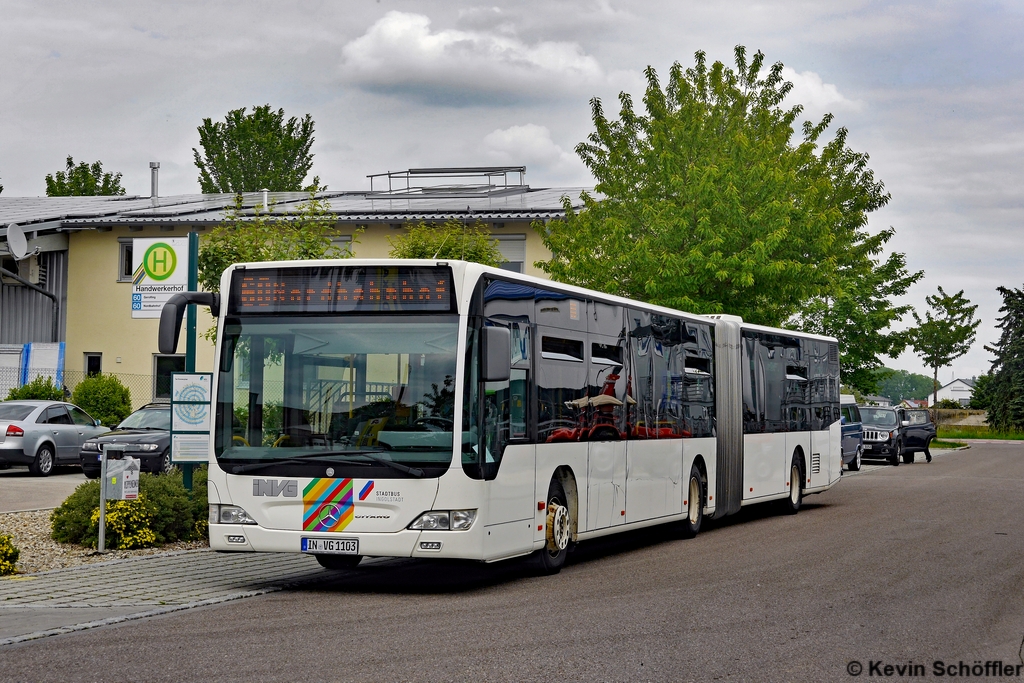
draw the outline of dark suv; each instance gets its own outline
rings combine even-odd
[[[927,461],[931,463],[930,444],[936,433],[927,410],[910,410],[901,408],[879,407],[861,407],[860,411],[864,429],[864,458],[885,458],[892,466],[898,466],[901,462],[910,463],[914,462],[914,453],[921,451],[925,453]]]
[[[80,459],[84,474],[89,478],[98,478],[100,474],[100,454],[104,443],[126,444],[125,454],[140,459],[142,470],[154,473],[168,473],[172,468],[170,450],[170,427],[171,413],[169,404],[153,403],[144,406],[127,417],[112,431],[85,441],[80,452]]]

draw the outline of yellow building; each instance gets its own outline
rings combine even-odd
[[[85,375],[100,372],[117,374],[130,388],[135,405],[167,398],[170,372],[184,370],[184,355],[162,356],[157,349],[158,320],[132,318],[132,239],[184,237],[192,230],[202,235],[224,221],[225,211],[236,203],[234,195],[186,195],[163,197],[0,198],[0,225],[17,224],[27,239],[28,253],[19,261],[9,253],[5,226],[0,243],[0,392],[36,374],[52,375],[71,389]],[[356,257],[387,257],[390,247],[388,238],[400,235],[409,224],[438,223],[453,219],[489,226],[510,270],[543,276],[533,263],[550,257],[533,225],[565,216],[561,198],[568,196],[578,207],[581,188],[533,189],[523,182],[525,167],[476,167],[452,169],[418,169],[372,176],[370,191],[331,191],[322,193],[337,218],[337,241],[343,245],[359,234],[351,249]],[[269,204],[283,221],[308,197],[303,193],[256,193],[242,196],[242,219]],[[213,345],[200,338],[197,349],[196,371],[210,371],[213,366]],[[201,333],[213,323],[202,308],[198,327]],[[60,368],[42,367],[52,358],[59,358]]]

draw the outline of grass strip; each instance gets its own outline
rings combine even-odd
[[[951,425],[949,426],[939,425],[937,429],[937,438],[946,440],[967,439],[1021,440],[1024,440],[1024,432],[999,432],[991,430],[988,426],[982,425]]]
[[[963,447],[967,445],[965,442],[936,439],[931,442],[930,448],[941,449],[954,449]]]

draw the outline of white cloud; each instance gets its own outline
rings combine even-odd
[[[787,104],[803,104],[805,117],[817,118],[826,113],[835,113],[842,110],[849,111],[859,111],[864,106],[862,102],[850,99],[843,95],[835,84],[824,82],[820,75],[812,71],[798,72],[788,67],[783,67],[783,77],[793,83],[793,88],[787,98]]]
[[[553,141],[550,130],[544,126],[529,123],[495,130],[484,137],[483,146],[488,158],[497,163],[504,164],[526,165],[528,169],[538,171],[545,177],[563,177],[567,175],[579,175],[583,165],[575,155],[564,150]]]
[[[507,104],[512,101],[553,99],[577,95],[582,88],[605,82],[607,77],[599,63],[576,43],[545,41],[526,43],[505,30],[431,30],[431,19],[424,15],[391,11],[371,26],[364,35],[344,45],[342,71],[345,78],[369,91],[406,94],[432,103],[460,106],[468,104]]]

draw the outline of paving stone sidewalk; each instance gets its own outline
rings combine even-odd
[[[337,575],[321,568],[314,558],[297,554],[216,553],[208,550],[191,550],[99,563],[29,575],[0,578],[0,646],[140,618],[272,592],[300,584],[326,580]]]

